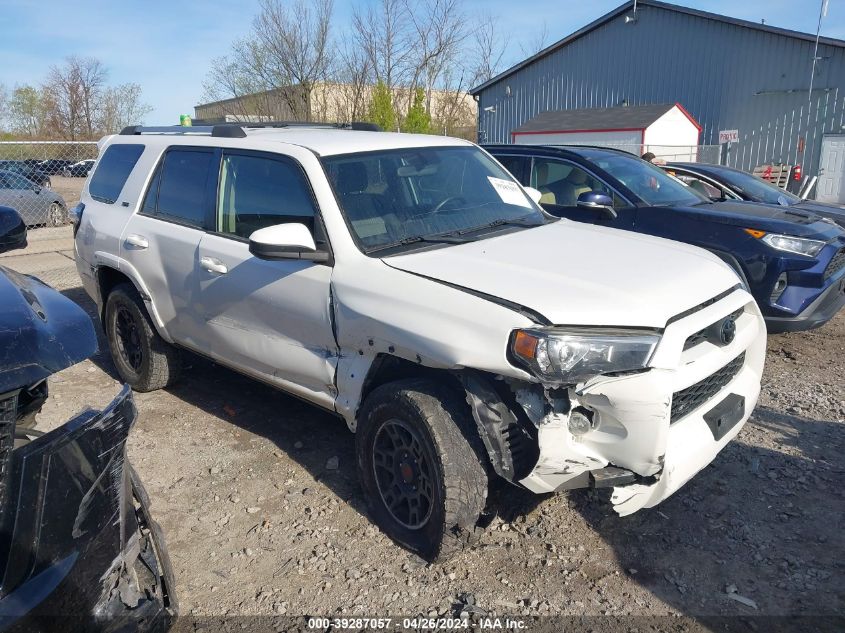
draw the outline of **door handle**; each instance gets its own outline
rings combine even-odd
[[[125,240],[126,244],[130,245],[142,250],[148,248],[149,244],[147,238],[136,234],[132,234],[127,236]]]
[[[221,261],[211,257],[201,257],[200,262],[201,266],[207,271],[225,275],[228,271],[227,266],[221,262]]]

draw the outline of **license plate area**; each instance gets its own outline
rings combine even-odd
[[[718,441],[724,437],[743,417],[745,413],[745,397],[737,394],[730,394],[723,400],[704,415],[704,419],[711,431],[715,440]]]

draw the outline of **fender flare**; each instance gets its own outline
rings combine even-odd
[[[167,342],[173,344],[174,342],[168,334],[148,288],[135,267],[125,260],[109,253],[98,251],[94,255],[96,276],[99,289],[99,272],[101,268],[110,268],[126,276],[132,283],[143,300],[149,315],[159,335]],[[105,308],[106,297],[100,297],[101,309]]]

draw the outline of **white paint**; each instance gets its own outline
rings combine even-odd
[[[292,249],[297,248],[308,251],[315,251],[316,248],[313,237],[310,231],[304,224],[298,223],[288,223],[263,228],[253,232],[250,236],[249,241],[268,246],[287,247]]]
[[[437,250],[394,256],[384,261],[393,267],[480,291],[533,309],[557,324],[614,326],[663,327],[669,318],[702,302],[702,296],[712,297],[736,285],[738,280],[734,272],[717,257],[702,249],[673,241],[609,228],[563,220],[546,226]]]
[[[540,460],[522,484],[537,492],[585,485],[588,471],[610,463],[659,480],[653,486],[629,486],[614,492],[616,507],[624,514],[664,499],[713,458],[729,439],[708,442],[702,416],[715,399],[670,428],[668,416],[672,393],[703,379],[745,350],[746,366],[727,390],[746,396],[747,415],[756,403],[765,347],[765,324],[750,295],[740,290],[678,321],[670,319],[737,285],[736,275],[716,257],[698,248],[658,238],[566,221],[507,233],[479,241],[384,258],[366,257],[355,245],[314,148],[322,153],[431,145],[468,145],[462,141],[415,135],[295,129],[262,131],[240,139],[166,136],[114,137],[111,141],[149,145],[120,196],[127,206],[97,203],[84,191],[85,208],[76,242],[77,262],[86,290],[100,302],[91,269],[103,264],[125,271],[144,295],[156,326],[166,339],[203,353],[228,366],[339,413],[354,431],[364,380],[378,355],[389,354],[430,368],[456,370],[470,367],[526,385],[537,381],[508,360],[507,347],[514,329],[538,326],[528,315],[461,288],[526,306],[561,326],[666,328],[647,371],[622,377],[599,377],[570,389],[572,403],[594,409],[598,422],[596,429],[576,439],[568,432],[566,414],[552,414],[538,421]],[[310,182],[332,246],[333,266],[300,260],[261,260],[249,255],[247,242],[142,216],[137,211],[153,167],[167,144],[246,148],[278,153],[298,160]],[[735,341],[722,349],[705,342],[684,352],[685,338],[744,305]],[[304,241],[273,227],[252,236],[274,242]],[[131,248],[122,241],[129,234],[144,236],[148,248]],[[220,262],[218,273],[202,269],[202,260]],[[499,195],[514,195],[506,179]]]
[[[837,204],[845,204],[845,135],[825,135],[822,140],[820,166],[815,197],[817,201],[826,203]]]
[[[639,155],[648,151],[667,161],[689,161],[694,162],[697,158],[697,146],[699,142],[699,129],[676,104],[664,114],[644,129],[628,130],[620,129],[577,131],[551,131],[539,133],[514,133],[512,137],[515,144],[536,145],[594,145],[614,147]]]
[[[645,129],[643,153],[648,151],[654,153],[657,157],[667,161],[695,162],[697,158],[697,146],[699,142],[699,130],[684,112],[676,105]]]

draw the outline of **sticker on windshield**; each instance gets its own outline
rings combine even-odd
[[[530,208],[530,203],[519,187],[515,182],[490,176],[488,176],[488,179],[500,198],[504,203]]]

